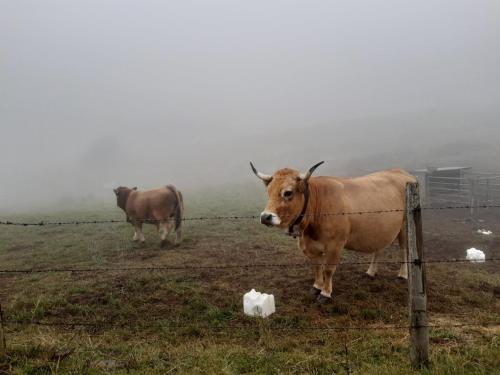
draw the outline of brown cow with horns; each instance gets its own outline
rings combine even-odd
[[[406,183],[417,182],[415,178],[403,170],[397,169],[387,170],[356,178],[318,177],[310,177],[315,169],[324,162],[314,165],[306,174],[289,168],[280,169],[272,175],[261,174],[250,162],[253,171],[266,185],[269,198],[267,205],[260,218],[262,224],[286,229],[288,233],[298,238],[299,249],[314,263],[315,279],[312,292],[320,303],[328,302],[332,296],[332,277],[340,260],[342,249],[347,249],[372,254],[372,260],[367,272],[368,276],[373,277],[377,274],[377,262],[384,250],[398,238],[402,263],[398,276],[407,279],[406,250],[406,235],[404,217]],[[395,212],[357,214],[353,215],[344,213],[377,211],[395,210]]]
[[[180,243],[182,239],[182,224],[184,209],[182,193],[172,185],[167,185],[161,188],[143,191],[138,191],[137,188],[119,187],[114,190],[117,200],[117,206],[126,213],[127,219],[134,227],[134,232],[133,241],[145,242],[145,238],[142,232],[142,227],[143,223],[150,223],[156,225],[160,236],[161,242],[160,247],[166,245],[168,235],[175,226],[176,238],[176,243]]]

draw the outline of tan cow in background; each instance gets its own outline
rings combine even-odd
[[[176,234],[176,243],[182,242],[182,223],[184,211],[183,198],[181,192],[176,189],[173,185],[167,185],[157,189],[142,191],[138,191],[137,188],[119,187],[114,190],[117,200],[117,206],[121,208],[127,215],[127,221],[131,223],[134,227],[134,232],[133,241],[145,242],[145,238],[142,232],[142,227],[143,223],[150,223],[156,225],[160,236],[162,248],[167,242],[167,237],[174,227]]]
[[[299,247],[303,252],[315,265],[315,281],[312,291],[321,303],[329,301],[332,295],[332,277],[340,260],[342,249],[347,249],[372,254],[372,260],[367,274],[373,278],[377,273],[377,262],[384,249],[399,239],[401,261],[406,263],[406,235],[404,217],[406,183],[417,181],[414,177],[400,169],[387,170],[356,178],[318,177],[310,177],[315,170],[322,162],[314,166],[306,173],[301,174],[296,170],[286,168],[279,170],[272,175],[266,175],[257,171],[251,162],[252,170],[266,185],[269,198],[267,206],[261,215],[261,222],[266,225],[286,229],[288,233],[297,237]],[[342,213],[373,211],[381,210],[401,210],[396,212],[358,214],[352,215]],[[407,264],[402,262],[398,276],[407,279]]]

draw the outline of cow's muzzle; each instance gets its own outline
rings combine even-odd
[[[276,214],[264,211],[264,212],[261,213],[260,218],[261,223],[267,226],[273,226],[278,225],[282,222]]]

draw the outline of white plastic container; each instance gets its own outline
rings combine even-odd
[[[265,318],[269,316],[275,312],[275,301],[273,295],[257,292],[253,289],[244,295],[243,302],[244,313],[245,315],[261,317]]]
[[[466,259],[471,261],[472,262],[477,263],[481,263],[485,262],[485,255],[483,251],[473,248],[469,249],[467,251]]]
[[[492,231],[483,229],[479,229],[477,232],[484,235],[492,235]]]

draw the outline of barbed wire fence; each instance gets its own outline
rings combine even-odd
[[[388,265],[393,264],[397,265],[408,264],[416,265],[421,264],[466,263],[471,263],[471,259],[461,258],[452,258],[448,259],[432,259],[420,261],[376,261],[372,262],[368,261],[340,261],[336,263],[315,263],[311,262],[291,263],[259,263],[237,264],[191,266],[187,265],[177,266],[154,266],[132,267],[97,267],[81,268],[77,267],[67,268],[42,268],[0,269],[0,274],[25,274],[48,273],[62,273],[66,272],[75,273],[89,273],[112,272],[137,271],[171,271],[194,270],[229,269],[271,268],[298,268],[316,266],[363,265],[377,264],[378,265]],[[480,262],[500,262],[500,258],[486,258]]]
[[[210,265],[152,266],[124,267],[64,267],[0,269],[0,275],[17,275],[43,273],[65,273],[142,272],[160,272],[194,270],[236,269],[267,268],[298,268],[318,265],[311,262],[301,262],[299,263],[261,263]],[[424,330],[428,347],[428,329],[445,328],[481,327],[498,326],[498,322],[446,324],[428,324],[426,316],[422,321],[403,325],[394,324],[375,327],[369,326],[338,325],[340,326],[324,325],[301,327],[292,327],[269,324],[268,329],[286,332],[295,330],[304,331],[314,331],[319,330],[344,332],[345,371],[349,374],[351,370],[347,335],[349,331],[396,330],[410,329],[410,332]],[[107,321],[87,321],[53,322],[33,319],[27,320],[20,320],[9,317],[4,317],[0,306],[0,340],[5,342],[5,335],[3,327],[7,325],[26,326],[63,327],[69,328],[82,327],[94,329],[102,329],[108,327],[130,327],[130,322],[125,323],[111,320]],[[428,206],[422,206],[418,204],[415,208],[377,210],[308,214],[302,216],[339,216],[396,213],[404,213],[408,215],[420,215],[422,211],[475,209],[480,208],[500,208],[500,205],[494,204],[471,205],[467,204]],[[0,226],[32,227],[113,224],[124,224],[125,220],[115,219],[98,219],[94,220],[16,221],[6,220],[0,221]],[[424,260],[422,254],[417,258],[407,262],[397,261],[343,261],[333,264],[321,264],[324,265],[334,265],[407,264],[409,268],[416,267],[423,267],[427,264],[447,264],[470,263],[470,259],[456,258],[430,259]],[[260,215],[230,215],[228,216],[205,216],[182,218],[184,222],[216,221],[258,220]],[[211,330],[240,329],[248,330],[256,327],[250,324],[230,324],[222,326],[207,325],[199,326],[175,324],[167,327],[171,329],[194,328]],[[420,353],[421,357],[411,361],[415,368],[427,365],[429,355]],[[158,220],[146,219],[136,219],[141,222],[156,224]],[[500,258],[485,258],[484,262],[499,262]],[[426,299],[424,286],[424,310],[426,313]],[[414,231],[421,234],[421,229],[414,227]],[[422,245],[415,242],[415,250]],[[157,323],[154,319],[150,319],[149,324]],[[410,302],[410,311],[416,307]],[[0,353],[3,346],[0,341]],[[143,324],[137,328],[145,328]]]
[[[37,221],[26,221],[0,220],[0,226],[16,226],[27,227],[32,226],[36,227],[43,226],[61,226],[101,224],[124,224],[127,222],[122,219],[98,219],[94,220],[80,220],[58,221],[43,220]],[[350,212],[340,212],[307,214],[301,215],[305,217],[340,216],[348,216],[369,214],[402,213],[407,211],[404,209],[384,209],[382,210],[354,211]],[[183,222],[202,221],[221,221],[244,220],[259,220],[261,215],[240,215],[216,216],[203,216],[182,218]],[[473,206],[466,204],[462,205],[424,206],[419,210],[426,211],[459,210],[477,208],[500,208],[500,205],[477,205]],[[173,221],[176,220],[172,218],[165,220],[160,220],[148,218],[133,219],[138,222],[155,224],[160,222]]]

